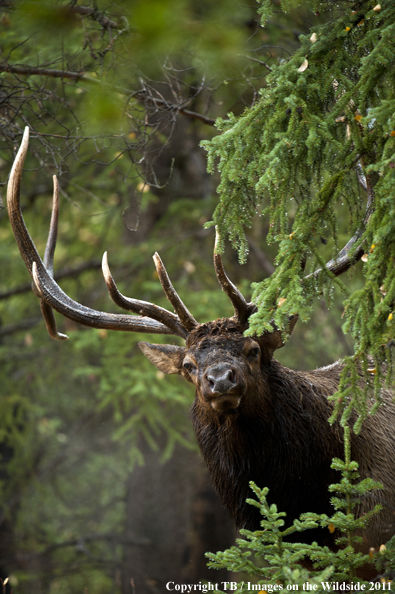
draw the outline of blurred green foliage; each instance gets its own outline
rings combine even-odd
[[[41,255],[44,251],[51,210],[51,176],[57,172],[61,188],[61,210],[55,271],[69,271],[90,262],[88,270],[66,275],[60,282],[63,290],[82,303],[99,310],[115,311],[100,275],[99,260],[105,249],[115,279],[122,293],[167,307],[150,255],[159,251],[179,295],[200,322],[232,314],[231,306],[217,284],[212,265],[214,232],[202,230],[217,205],[214,188],[218,178],[208,178],[199,142],[217,133],[202,120],[182,114],[184,108],[208,118],[225,117],[229,110],[238,116],[255,101],[259,88],[267,88],[266,75],[284,63],[300,46],[299,35],[332,17],[332,13],[316,15],[304,6],[284,14],[275,12],[262,30],[256,8],[234,0],[195,3],[189,0],[104,3],[83,3],[95,13],[72,12],[67,2],[48,3],[38,0],[16,3],[1,14],[0,28],[3,68],[0,73],[3,106],[0,121],[0,184],[4,186],[25,124],[31,128],[31,141],[22,181],[22,206],[27,225]],[[118,573],[124,561],[128,477],[152,450],[165,462],[177,448],[197,449],[188,417],[194,390],[176,377],[164,377],[138,351],[137,340],[159,341],[163,338],[103,332],[78,328],[68,320],[59,320],[60,329],[70,336],[68,343],[51,343],[40,320],[37,298],[22,289],[29,280],[4,211],[0,213],[0,461],[1,517],[11,525],[9,547],[0,569],[8,570],[14,593],[74,593],[88,587],[90,593],[123,592]],[[330,312],[323,301],[313,312],[310,323],[301,326],[277,358],[289,366],[308,369],[351,353],[352,341],[339,330],[342,296],[336,286],[330,296],[334,306]],[[251,295],[250,284],[268,275],[252,248],[248,264],[241,268],[233,251],[225,254],[226,269],[247,296]],[[268,215],[256,218],[247,237],[273,263],[277,246],[267,246]],[[348,235],[344,208],[339,209],[338,241],[340,245]],[[347,283],[358,289],[363,286],[359,271]],[[289,220],[296,219],[296,204],[289,204]],[[332,253],[329,234],[323,254]]]

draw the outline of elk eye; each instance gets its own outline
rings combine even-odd
[[[194,366],[190,363],[188,362],[184,362],[183,365],[184,369],[185,369],[189,372],[193,370]]]
[[[249,356],[255,358],[259,356],[260,350],[257,346],[256,348],[251,349],[249,353]]]

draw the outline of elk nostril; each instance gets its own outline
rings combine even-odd
[[[231,368],[223,366],[212,370],[206,375],[206,379],[209,390],[213,393],[224,394],[233,389],[237,384],[237,375],[235,370]]]

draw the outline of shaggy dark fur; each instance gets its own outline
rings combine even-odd
[[[268,333],[253,340],[243,336],[244,327],[239,327],[233,319],[222,319],[199,326],[188,336],[186,348],[143,344],[140,348],[165,373],[179,373],[195,385],[196,393],[192,409],[192,419],[198,443],[209,470],[211,478],[224,504],[235,519],[237,526],[253,530],[259,529],[260,515],[256,508],[245,502],[252,494],[248,482],[252,480],[260,487],[269,487],[269,503],[276,503],[279,510],[287,513],[287,526],[303,512],[333,513],[327,487],[341,478],[330,466],[333,457],[343,458],[343,431],[337,422],[332,426],[327,423],[333,409],[327,398],[337,390],[342,366],[340,362],[315,371],[301,372],[289,370],[272,358],[273,351],[281,345],[280,333]],[[386,542],[395,531],[395,476],[393,471],[395,454],[395,409],[390,392],[383,391],[383,399],[386,405],[366,420],[359,435],[352,434],[352,457],[359,463],[361,478],[371,477],[384,483],[384,490],[375,492],[360,503],[358,514],[362,514],[380,501],[384,509],[363,533],[365,551]],[[215,369],[225,369],[225,376],[233,377],[231,406],[215,409],[208,379]],[[297,533],[294,540],[315,541],[334,547],[334,537],[326,528]],[[256,345],[260,347],[259,359],[255,358]],[[236,405],[234,393],[241,395]]]

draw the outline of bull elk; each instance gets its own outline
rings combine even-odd
[[[58,183],[54,176],[54,204],[49,236],[43,264],[24,224],[19,202],[21,176],[28,145],[29,131],[27,127],[11,172],[8,187],[8,211],[16,240],[33,282],[33,290],[40,299],[42,312],[51,337],[60,340],[68,338],[56,330],[53,309],[75,322],[95,328],[174,335],[185,339],[186,346],[139,343],[141,351],[164,374],[179,374],[195,386],[196,393],[191,412],[198,443],[216,489],[238,526],[254,530],[259,527],[259,511],[246,503],[250,480],[270,489],[269,497],[287,516],[289,522],[304,512],[332,513],[327,486],[339,479],[330,467],[332,458],[343,456],[343,431],[339,424],[328,424],[333,407],[327,398],[338,389],[341,361],[317,370],[300,372],[287,369],[273,358],[274,351],[284,345],[280,330],[275,330],[252,338],[244,336],[249,317],[257,308],[248,302],[225,274],[220,255],[214,251],[214,266],[218,280],[234,307],[234,316],[201,324],[197,322],[176,293],[158,254],[153,255],[161,286],[176,313],[147,302],[122,296],[109,270],[106,253],[103,258],[103,274],[111,297],[118,306],[138,316],[105,313],[88,308],[74,301],[62,291],[53,278],[53,258],[57,232],[58,204]],[[384,510],[375,517],[364,533],[364,548],[377,547],[395,533],[394,505],[395,501],[395,410],[390,392],[383,390],[383,400],[387,406],[365,421],[359,435],[351,434],[352,458],[358,462],[362,478],[370,477],[383,483],[385,488],[359,503],[359,516],[379,501]],[[340,274],[352,264],[347,252],[356,235],[328,266],[335,274]],[[316,529],[297,536],[333,546],[335,537],[328,530]],[[290,321],[290,332],[298,319],[295,315]]]

